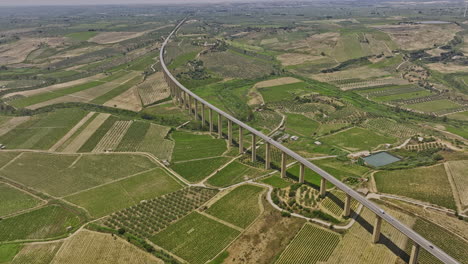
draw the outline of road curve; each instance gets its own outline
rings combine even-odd
[[[165,63],[164,58],[165,46],[178,29],[182,26],[186,19],[184,19],[178,24],[168,36],[163,43],[160,50],[160,62],[165,75],[178,87],[202,104],[203,104],[225,118],[242,127],[280,150],[297,161],[301,163],[306,167],[314,171],[341,190],[349,195],[371,211],[405,235],[415,243],[438,259],[444,263],[453,264],[460,264],[459,262],[416,232],[399,221],[394,217],[388,214],[378,206],[352,189],[342,182],[298,154],[253,128],[232,116],[206,101],[182,85],[171,73],[168,69]]]

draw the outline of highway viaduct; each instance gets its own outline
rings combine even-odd
[[[233,125],[237,125],[239,130],[239,136],[238,141],[239,149],[239,153],[244,153],[244,130],[248,131],[251,135],[252,144],[251,153],[252,162],[257,160],[256,148],[257,140],[262,139],[265,143],[265,168],[269,169],[271,165],[271,148],[274,147],[281,151],[281,177],[286,177],[286,170],[287,166],[286,161],[288,156],[298,162],[300,166],[299,181],[303,184],[305,169],[310,169],[321,176],[320,195],[324,196],[326,193],[326,184],[329,182],[345,193],[346,196],[343,215],[346,217],[350,216],[350,208],[352,199],[356,200],[375,214],[375,220],[373,228],[372,242],[377,243],[380,238],[382,221],[385,221],[409,238],[413,243],[409,261],[410,264],[417,264],[420,250],[422,248],[444,263],[453,264],[458,264],[460,263],[439,248],[383,210],[378,206],[351,188],[328,173],[301,156],[264,134],[216,107],[195,94],[181,84],[171,73],[166,66],[164,58],[165,48],[170,39],[184,23],[186,19],[180,22],[166,38],[160,50],[160,61],[165,79],[169,87],[171,96],[175,104],[188,111],[189,115],[194,115],[195,120],[201,120],[203,126],[208,124],[210,133],[216,132],[219,138],[223,138],[222,127],[222,119],[226,119],[228,124],[227,135],[228,145],[233,146]],[[217,114],[217,131],[214,131],[214,121],[213,114]],[[206,118],[206,109],[208,109],[208,118]]]

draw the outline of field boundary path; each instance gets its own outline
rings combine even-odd
[[[78,130],[96,113],[94,112],[90,112],[84,117],[71,129],[58,141],[48,150],[50,151],[55,151],[73,135]]]

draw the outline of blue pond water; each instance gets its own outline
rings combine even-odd
[[[378,152],[380,153],[373,154],[362,159],[369,165],[376,167],[384,166],[395,162],[399,161],[400,159],[386,152]]]

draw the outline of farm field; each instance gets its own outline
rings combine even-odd
[[[386,136],[380,135],[369,130],[357,127],[355,127],[339,133],[321,138],[324,142],[333,145],[343,148],[350,151],[356,151],[369,150],[373,149],[382,144],[391,144],[396,143],[396,139],[390,136]]]
[[[27,121],[17,126],[4,135],[0,136],[0,142],[10,149],[41,149],[46,150],[50,148],[86,115],[85,111],[77,109],[61,109],[52,112],[36,115]]]
[[[5,245],[0,245],[0,263],[10,263],[10,262],[21,249],[22,247],[22,245],[18,244],[3,244]]]
[[[443,165],[439,164],[434,166],[403,170],[387,171],[382,171],[378,172],[374,175],[377,187],[380,192],[404,196],[423,201],[442,206],[453,209],[456,209],[452,191]]]
[[[239,231],[234,229],[196,212],[193,212],[154,236],[151,240],[158,245],[163,245],[165,249],[170,251],[193,264],[204,263],[213,258],[239,234]]]
[[[143,105],[149,105],[167,98],[170,96],[169,88],[164,79],[162,72],[158,72],[148,77],[143,83],[142,83],[137,86]]]
[[[276,102],[291,99],[293,99],[295,95],[303,93],[307,91],[308,84],[303,82],[299,82],[295,83],[287,84],[282,85],[266,87],[258,89],[262,96],[264,101],[267,103]]]
[[[461,205],[465,208],[468,207],[468,177],[465,175],[468,170],[468,161],[464,160],[460,160],[458,161],[449,161],[446,166],[447,173],[452,177]]]
[[[260,203],[260,194],[263,192],[264,188],[252,185],[242,185],[232,190],[215,203],[208,208],[205,212],[227,222],[228,222],[240,227],[245,228],[255,220],[261,212]]]
[[[265,183],[274,187],[275,188],[285,188],[293,184],[283,179],[277,174],[276,174],[261,180],[261,182]]]
[[[121,263],[160,264],[164,262],[148,253],[144,252],[122,239],[114,237],[109,234],[98,233],[84,229],[80,231],[72,238],[63,243],[63,244],[50,264],[68,263],[77,264],[85,262],[90,263],[110,263],[108,264]]]
[[[90,122],[82,125],[82,129],[80,129],[71,137],[73,137],[69,142],[65,142],[62,149],[61,148],[62,152],[77,152],[93,134],[110,116],[110,114],[98,113],[94,118],[90,118]]]
[[[219,171],[214,175],[208,179],[207,183],[213,186],[222,187],[227,187],[227,186],[260,176],[266,173],[267,171],[249,166],[241,163],[237,161],[234,161]]]
[[[62,236],[68,233],[66,229],[70,226],[72,230],[77,228],[81,221],[79,217],[69,210],[57,205],[51,205],[25,213],[8,218],[3,219],[0,223],[0,241],[9,241],[31,239],[37,239],[52,238]]]
[[[61,247],[63,243],[61,242],[51,242],[53,243],[37,244],[28,244],[22,247],[20,251],[14,258],[10,264],[25,264],[29,263],[42,264],[47,264],[51,263],[57,252]]]
[[[219,156],[223,154],[227,149],[225,141],[221,139],[216,139],[209,135],[201,135],[193,134],[186,132],[182,132],[176,131],[170,135],[175,142],[172,161],[180,161],[196,159]]]
[[[189,181],[193,183],[198,182],[209,176],[210,174],[215,172],[219,168],[230,160],[226,157],[215,157],[213,158],[208,158],[190,161],[185,161],[172,164],[171,168],[179,174]]]
[[[149,200],[182,188],[182,186],[162,169],[157,168],[127,178],[91,189],[87,190],[65,197],[66,200],[70,202],[86,209],[92,216],[97,218],[139,203],[144,200]]]
[[[311,137],[316,130],[318,129],[319,125],[317,122],[300,114],[292,114],[290,113],[285,115],[287,116],[286,123],[286,132],[291,134],[294,135],[304,137]]]
[[[433,101],[414,104],[406,105],[405,107],[415,110],[425,112],[436,112],[448,109],[459,108],[460,106],[459,104],[455,103],[452,101],[445,99],[441,100],[435,100]]]
[[[0,216],[11,214],[22,210],[34,207],[40,204],[40,200],[39,200],[32,196],[20,190],[15,188],[12,186],[5,183],[0,182],[0,200],[2,201],[0,205]]]
[[[125,154],[101,155],[68,155],[37,153],[23,153],[21,156],[0,171],[3,176],[37,190],[42,191],[55,196],[64,196],[118,179],[157,167],[154,163],[144,156]]]
[[[316,226],[309,224],[305,224],[304,226],[294,239],[282,253],[279,259],[275,263],[279,264],[284,263],[326,263],[333,251],[340,241],[340,235]],[[316,242],[320,240],[320,244]]]
[[[92,151],[93,152],[105,152],[112,151],[116,150],[120,142],[130,127],[133,121],[121,121],[119,120],[114,123],[107,132],[96,145]]]

